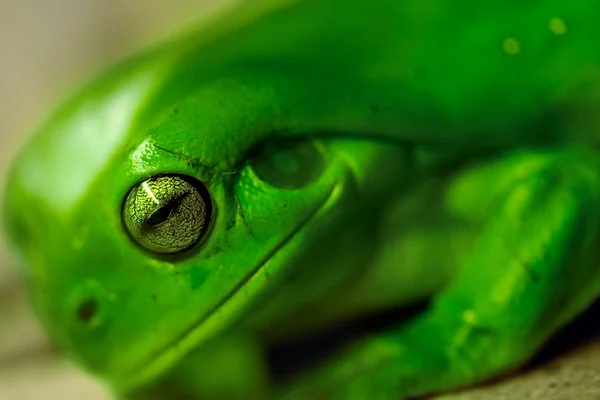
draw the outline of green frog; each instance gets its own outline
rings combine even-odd
[[[7,234],[21,261],[35,312],[53,340],[77,363],[106,383],[122,399],[269,399],[398,400],[461,388],[514,371],[529,361],[555,332],[587,309],[600,293],[600,117],[600,23],[600,2],[585,0],[478,1],[412,0],[259,0],[239,2],[209,20],[110,69],[61,106],[23,149],[11,168],[4,208]],[[333,333],[334,340],[316,350],[318,339]]]

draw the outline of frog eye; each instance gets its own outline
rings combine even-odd
[[[124,224],[128,232],[135,242],[149,252],[161,254],[172,254],[181,252],[191,248],[200,242],[206,233],[210,222],[212,209],[210,196],[205,186],[199,181],[192,177],[181,175],[159,175],[139,183],[131,189],[125,199],[122,212]]]
[[[263,181],[275,187],[283,189],[297,189],[302,188],[316,181],[322,174],[325,166],[323,155],[315,145],[314,143],[303,141],[289,141],[280,143],[272,147],[268,146],[258,149],[257,154],[251,162],[254,173]]]

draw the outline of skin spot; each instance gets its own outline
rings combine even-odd
[[[468,309],[470,310],[465,310],[463,313],[463,320],[469,324],[475,324],[477,321],[477,316],[474,310]]]
[[[233,220],[229,220],[225,225],[225,230],[228,231],[234,228],[235,226],[235,221]]]
[[[83,241],[80,239],[82,238],[77,238],[73,240],[72,245],[75,250],[81,250],[83,247]]]
[[[504,40],[502,45],[504,52],[505,52],[510,55],[515,55],[520,53],[520,44],[515,38],[509,37]]]
[[[567,32],[567,28],[565,22],[561,18],[555,17],[549,21],[549,25],[548,26],[551,32],[556,35],[558,36],[562,36],[563,35]]]

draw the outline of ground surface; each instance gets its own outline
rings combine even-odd
[[[219,5],[224,0],[179,0],[167,2],[154,0],[3,0],[0,4],[0,126],[0,200],[4,183],[4,172],[15,150],[27,138],[26,134],[49,106],[64,94],[64,90],[103,66],[156,39],[183,23],[192,21],[200,11]],[[51,350],[28,309],[19,283],[15,276],[13,263],[5,249],[0,247],[0,400],[58,399],[63,400],[109,400],[108,396],[101,386],[80,372]],[[532,399],[557,400],[585,400],[600,399],[600,340],[593,340],[576,349],[518,376],[487,387],[445,397],[444,400],[509,400]],[[575,327],[576,331],[588,330],[596,322],[593,316],[585,326]],[[567,337],[562,343],[581,341]]]

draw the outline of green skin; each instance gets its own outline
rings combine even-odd
[[[176,40],[156,48],[111,70],[60,108],[19,155],[10,176],[5,207],[8,234],[23,260],[35,310],[51,335],[78,363],[110,384],[119,397],[141,399],[171,398],[395,399],[464,387],[511,371],[528,362],[553,333],[587,308],[600,292],[600,243],[600,121],[598,117],[600,45],[600,2],[587,0],[397,1],[267,0],[244,3]],[[428,300],[428,306],[415,316],[345,343],[309,367],[284,379],[274,379],[267,369],[265,349],[372,313]]]

